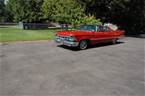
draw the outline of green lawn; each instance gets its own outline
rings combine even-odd
[[[24,30],[13,27],[9,27],[3,28],[0,27],[0,42],[5,42],[20,41],[27,41],[42,40],[49,40],[54,38],[54,33],[59,30],[54,29],[42,30]]]

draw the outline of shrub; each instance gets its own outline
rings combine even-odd
[[[97,19],[93,16],[88,16],[78,19],[72,20],[72,24],[76,26],[76,25],[87,24],[96,24],[101,25],[102,23],[100,19]]]

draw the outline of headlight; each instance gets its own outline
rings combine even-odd
[[[76,38],[72,36],[70,36],[69,38],[68,36],[68,41],[76,41]]]

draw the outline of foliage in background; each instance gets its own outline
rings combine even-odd
[[[12,21],[17,22],[21,21],[26,22],[36,22],[40,21],[40,20],[42,16],[41,5],[42,7],[43,0],[9,0],[7,5],[7,9],[13,17],[15,19]]]
[[[84,9],[79,3],[74,0],[44,0],[44,2],[42,8],[44,15],[44,17],[50,21],[53,21],[63,23],[71,23],[72,20],[78,19],[82,17],[83,15],[84,17]]]
[[[98,24],[98,25],[102,24],[102,23],[100,19],[97,19],[93,16],[84,16],[86,17],[81,17],[83,18],[73,20],[72,23],[74,25],[87,24]]]
[[[0,0],[0,22],[2,22],[4,20],[5,8],[4,0]]]

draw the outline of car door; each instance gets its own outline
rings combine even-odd
[[[89,36],[88,34],[89,37],[88,37],[91,41],[92,44],[96,43],[96,41],[98,41],[101,35],[101,33],[100,35],[101,31],[100,33],[96,31],[96,27],[97,28],[95,25],[86,26],[89,28],[87,28],[88,32]],[[89,30],[88,31],[88,29],[89,29]]]
[[[97,30],[96,31],[95,33],[94,31],[94,37],[96,42],[100,42],[106,40],[108,37],[108,33],[104,31],[104,26],[98,26]]]

